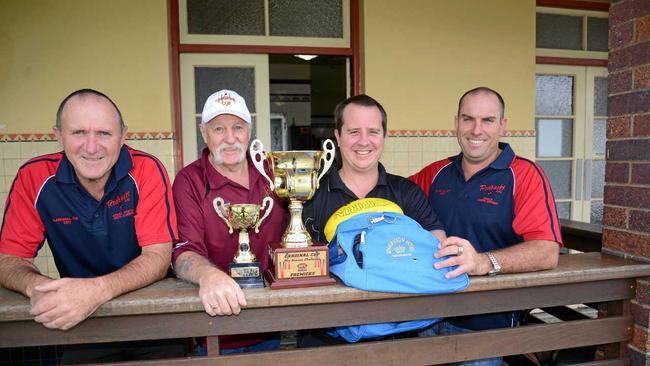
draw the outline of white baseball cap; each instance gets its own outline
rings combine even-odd
[[[206,101],[202,113],[202,123],[207,123],[214,118],[223,114],[230,114],[239,117],[249,124],[251,123],[251,116],[244,99],[236,92],[228,89],[224,89],[210,95]]]

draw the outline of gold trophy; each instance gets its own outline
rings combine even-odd
[[[329,139],[324,142],[322,151],[280,151],[264,153],[262,144],[260,140],[255,140],[251,143],[250,154],[254,164],[258,171],[268,180],[270,188],[280,197],[289,200],[290,222],[279,243],[270,243],[272,265],[265,275],[272,289],[327,285],[334,284],[335,280],[329,276],[329,253],[326,245],[313,242],[302,221],[303,202],[311,199],[318,188],[320,179],[329,169],[334,159],[335,152],[334,143]],[[275,180],[270,179],[264,169],[264,160],[268,160]]]
[[[251,251],[250,242],[248,231],[252,228],[258,233],[260,225],[269,215],[273,205],[273,201],[271,197],[265,197],[261,206],[256,204],[226,204],[221,197],[216,197],[213,201],[213,205],[216,212],[226,223],[229,229],[229,233],[233,234],[233,228],[239,230],[239,242],[237,252],[233,260],[229,265],[230,276],[239,284],[241,288],[264,288],[264,283],[260,263],[256,258],[255,254]],[[260,219],[260,212],[264,209],[264,214]]]

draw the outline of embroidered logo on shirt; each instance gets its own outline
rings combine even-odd
[[[78,221],[80,217],[76,216],[72,216],[70,217],[64,217],[52,218],[52,222],[57,223],[61,223],[65,225],[69,225],[74,221]]]
[[[452,191],[450,190],[452,189],[435,189],[435,193],[441,196],[443,196]]]
[[[479,198],[478,197],[477,202],[488,203],[486,204],[496,205],[494,206],[498,205],[498,202],[494,201],[491,197],[482,197],[484,198]]]
[[[130,192],[131,191],[127,191],[113,199],[111,199],[107,200],[107,205],[109,208],[113,208],[114,206],[127,202],[131,201]]]
[[[506,187],[506,185],[505,184],[502,184],[498,185],[480,185],[479,189],[482,191],[488,192],[488,194],[495,192],[499,194],[502,194]]]
[[[112,214],[113,221],[114,220],[116,220],[121,219],[125,217],[133,216],[134,212],[134,210],[132,209],[128,209],[126,210]]]

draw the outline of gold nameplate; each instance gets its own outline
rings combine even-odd
[[[309,251],[303,251],[281,252],[277,253],[276,260],[276,274],[278,279],[301,278],[307,277],[328,276],[327,255],[326,251],[318,250],[311,250]]]
[[[282,247],[281,243],[271,243],[271,248],[272,270],[265,271],[265,276],[269,283],[272,289],[280,289],[310,286],[321,286],[334,284],[337,281],[329,276],[329,251],[327,246],[321,245],[315,245],[305,248],[286,248]]]
[[[256,266],[249,266],[245,267],[241,266],[243,267],[231,267],[230,270],[230,274],[232,278],[236,278],[259,277],[260,275],[260,268]]]

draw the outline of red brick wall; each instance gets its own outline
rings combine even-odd
[[[609,94],[608,103],[606,184],[604,201],[605,205],[603,223],[603,252],[650,262],[650,0],[620,0],[611,4],[609,12]],[[650,365],[650,279],[644,279],[637,282],[636,297],[630,307],[635,323],[628,351],[631,365]]]

